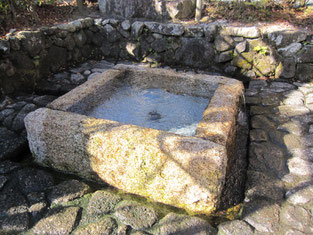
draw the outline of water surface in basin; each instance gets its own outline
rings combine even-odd
[[[161,89],[144,89],[133,88],[129,86],[125,86],[120,88],[112,95],[110,99],[104,101],[88,112],[88,115],[97,118],[112,120],[129,124],[166,131],[182,135],[191,136],[195,135],[196,128],[209,101],[209,99],[187,95],[179,95],[170,93]]]

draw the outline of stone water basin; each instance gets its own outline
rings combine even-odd
[[[31,113],[25,118],[25,122],[30,148],[36,163],[63,172],[77,175],[86,179],[105,183],[127,192],[143,196],[155,201],[182,208],[195,214],[209,214],[215,211],[221,202],[221,197],[226,175],[231,167],[228,163],[234,156],[234,142],[236,134],[236,119],[239,111],[240,99],[244,89],[242,83],[236,80],[220,76],[180,73],[167,69],[153,69],[120,65],[97,76],[52,102],[48,107],[39,109]]]

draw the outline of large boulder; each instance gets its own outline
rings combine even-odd
[[[185,19],[192,16],[194,14],[195,4],[195,0],[132,0],[98,0],[99,4],[99,8],[101,13],[106,16],[119,16],[127,18],[146,18],[153,19],[162,18]]]

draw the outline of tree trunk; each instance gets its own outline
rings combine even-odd
[[[199,22],[201,18],[202,4],[202,0],[196,0],[196,10],[195,19],[198,23]]]

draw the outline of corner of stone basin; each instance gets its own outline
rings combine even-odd
[[[227,152],[224,146],[200,138],[181,136],[166,132],[132,125],[127,125],[112,121],[101,119],[97,119],[73,113],[42,108],[30,113],[25,119],[30,148],[36,161],[40,164],[51,167],[59,171],[75,174],[81,177],[99,182],[105,182],[119,189],[146,197],[156,201],[185,209],[195,214],[210,214],[216,210],[225,179],[227,163]]]

